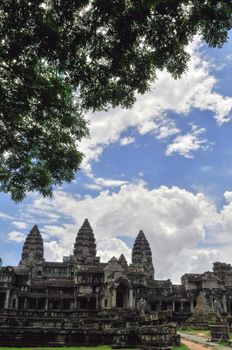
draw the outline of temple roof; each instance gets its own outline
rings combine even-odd
[[[21,262],[20,261],[21,266],[24,262],[28,262],[30,261],[32,262],[37,261],[43,259],[44,252],[43,239],[37,225],[34,225],[30,232],[26,238],[23,248]]]
[[[118,262],[122,265],[126,267],[127,266],[128,266],[126,258],[125,258],[124,254],[121,254],[118,260]]]
[[[136,239],[135,240],[132,252],[132,263],[135,263],[136,260],[146,256],[151,258],[151,250],[148,242],[143,231],[141,229]]]
[[[92,258],[96,257],[96,246],[94,234],[90,224],[87,218],[86,218],[77,235],[74,246],[74,256],[78,257],[83,258],[91,257]]]
[[[132,251],[132,264],[135,265],[145,266],[149,268],[148,269],[152,271],[153,269],[152,257],[152,253],[150,247],[150,246],[143,231],[141,229],[136,239],[135,240],[134,245]]]
[[[144,230],[140,230],[138,235],[136,239],[137,240],[146,240],[147,241],[146,237],[143,231]]]

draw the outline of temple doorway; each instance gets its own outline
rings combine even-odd
[[[0,293],[0,308],[4,308],[5,297],[5,293]]]
[[[120,284],[117,289],[116,292],[116,307],[119,308],[125,308],[127,307],[128,295],[128,288],[122,284]]]
[[[124,297],[122,292],[117,292],[116,299],[116,307],[119,308],[123,308],[124,306]]]

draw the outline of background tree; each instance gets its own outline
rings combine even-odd
[[[178,78],[186,69],[189,58],[185,48],[198,32],[210,47],[221,47],[227,39],[228,32],[232,25],[232,3],[228,0],[49,0],[1,0],[0,5],[0,169],[0,191],[9,192],[14,201],[22,201],[27,191],[38,190],[43,196],[51,195],[53,186],[73,179],[80,165],[83,155],[78,149],[78,142],[88,135],[88,128],[83,116],[86,110],[94,111],[119,106],[128,108],[133,105],[136,93],[144,94],[156,76],[156,70],[166,69],[174,78]]]

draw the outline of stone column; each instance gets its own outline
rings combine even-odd
[[[19,299],[18,296],[16,296],[15,309],[18,310]]]
[[[116,307],[116,290],[117,289],[113,288],[111,298],[111,307],[114,308]]]
[[[223,297],[223,300],[222,300],[224,312],[228,313],[226,312],[228,312],[227,308],[227,304],[225,294]]]
[[[183,302],[181,302],[181,312],[183,312],[184,311]]]
[[[175,312],[175,303],[176,302],[172,301],[172,311]]]
[[[24,302],[24,310],[28,309],[27,308],[27,297],[25,297]]]
[[[46,312],[48,309],[48,298],[46,298],[45,307]]]
[[[131,309],[133,309],[133,290],[132,287],[129,291],[129,302],[128,305],[129,303],[128,307]]]
[[[227,300],[227,311],[230,315],[231,313],[230,300]]]
[[[4,308],[7,309],[9,308],[10,294],[10,289],[7,289],[6,293],[5,298]]]
[[[192,299],[190,302],[190,310],[192,314],[194,310],[193,301]]]
[[[213,298],[211,297],[209,297],[209,300],[211,308],[214,309],[214,307]]]

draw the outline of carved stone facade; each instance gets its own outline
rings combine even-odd
[[[142,230],[140,231],[135,241],[132,252],[132,263],[128,264],[123,253],[118,260],[114,256],[106,263],[100,262],[100,258],[96,256],[96,245],[93,231],[87,218],[79,231],[75,240],[73,254],[68,257],[64,257],[63,262],[47,262],[44,258],[43,240],[37,226],[33,227],[25,241],[19,266],[3,266],[0,270],[0,345],[17,344],[17,338],[22,342],[26,333],[31,340],[30,345],[41,343],[52,345],[64,344],[107,343],[112,343],[114,339],[120,339],[129,344],[134,345],[135,339],[139,342],[143,333],[139,332],[142,320],[154,325],[163,321],[173,321],[182,322],[189,318],[193,313],[199,293],[203,293],[210,307],[217,313],[225,313],[232,314],[232,270],[231,265],[220,263],[214,263],[213,272],[207,272],[203,274],[187,274],[182,277],[180,285],[175,285],[169,280],[161,281],[154,279],[154,271],[151,248]],[[147,329],[149,336],[143,338],[152,339],[151,330],[158,328],[144,326],[143,331]],[[167,335],[172,331],[164,334],[164,339],[169,339]],[[173,343],[178,342],[173,335]]]

